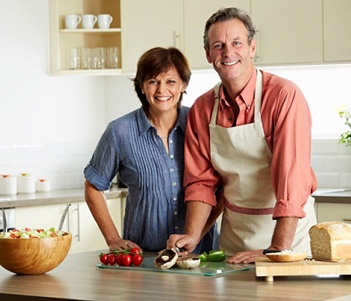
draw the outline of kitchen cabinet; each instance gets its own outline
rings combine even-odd
[[[342,222],[349,223],[351,224],[351,203],[334,203],[336,202],[330,203],[322,203],[318,202],[316,208],[317,206],[317,212],[316,210],[317,217],[317,221],[319,222],[332,221],[338,221]]]
[[[121,29],[120,0],[49,0],[49,31],[50,53],[49,71],[51,75],[87,74],[90,75],[115,75],[121,73],[122,60],[121,51]],[[101,48],[116,47],[119,49],[118,68],[112,69],[80,69],[70,70],[70,52],[72,48],[90,48]],[[99,29],[96,24],[94,29],[83,29],[80,23],[76,29],[65,29],[64,19],[66,14],[79,14],[77,15],[90,14],[96,15],[103,14],[109,14],[114,18],[109,29]]]
[[[121,0],[121,25],[123,30],[122,39],[123,64],[122,66],[123,72],[132,73],[136,71],[137,62],[140,56],[147,50],[154,47],[169,47],[173,46],[183,50],[183,0],[151,0],[147,1],[135,0]]]
[[[223,7],[237,7],[250,13],[250,0],[219,0],[215,1],[211,0],[203,0],[200,5],[199,0],[186,0],[184,3],[184,52],[189,61],[192,69],[212,69],[211,65],[207,61],[204,49],[203,48],[203,37],[205,25],[206,22],[211,15],[219,9]]]
[[[274,0],[251,0],[251,16],[257,29],[257,51],[254,64],[259,65],[300,64],[306,64],[321,63],[323,60],[323,28],[322,24],[323,20],[322,0],[311,0],[307,1],[303,0],[288,1]]]
[[[193,70],[213,69],[207,61],[203,47],[203,33],[206,20],[219,8],[233,6],[243,9],[250,14],[257,29],[257,52],[254,60],[257,66],[297,64],[317,64],[335,62],[351,62],[351,40],[346,38],[351,35],[351,20],[348,13],[351,9],[351,2],[347,0],[298,0],[292,1],[270,0],[201,0],[49,0],[50,74],[55,75],[83,74],[90,75],[114,75],[135,73],[138,59],[147,50],[154,47],[177,47],[186,55]],[[118,47],[118,69],[82,69],[70,70],[70,52],[72,48],[96,48],[99,47],[105,48],[112,47]],[[90,13],[96,15],[103,13],[112,14],[113,20],[110,29],[102,29],[94,28],[90,30],[82,29],[80,24],[76,30],[64,29],[64,15],[73,13],[81,15]]]
[[[64,221],[62,230],[72,233],[72,244],[70,253],[78,253],[106,249],[107,247],[106,243],[86,203],[87,202],[75,202],[70,205]],[[20,229],[27,227],[34,228],[48,228],[53,227],[58,228],[63,214],[68,204],[56,204],[52,205],[20,207],[16,208],[16,227]],[[116,198],[112,199],[108,199],[107,202],[110,212],[117,228],[121,229],[122,225],[121,198]]]
[[[349,38],[351,35],[351,20],[350,16],[351,8],[351,1],[347,0],[323,0],[324,30],[324,62],[336,62],[351,61],[351,39]]]

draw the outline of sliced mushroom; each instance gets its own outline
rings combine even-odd
[[[178,253],[173,249],[164,249],[166,250],[162,250],[155,259],[154,262],[154,266],[161,269],[168,269],[172,267],[176,262],[178,258]]]
[[[195,268],[199,266],[201,261],[200,258],[196,257],[179,257],[177,261],[177,265],[181,268],[186,269],[191,269]]]

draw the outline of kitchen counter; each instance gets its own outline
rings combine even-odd
[[[69,255],[60,266],[44,275],[26,276],[19,276],[11,273],[0,267],[0,300],[9,300],[13,301],[22,300],[30,301],[35,300],[97,300],[101,301],[116,300],[216,300],[246,300],[295,301],[302,300],[306,301],[331,300],[351,300],[351,293],[350,276],[323,278],[313,276],[275,277],[273,282],[266,282],[264,278],[255,276],[255,269],[217,276],[206,276],[170,273],[162,271],[156,272],[135,270],[105,269],[100,269],[95,266],[99,263],[98,256],[99,252],[86,253]],[[155,256],[155,254],[147,254],[147,256]]]
[[[317,203],[329,203],[333,202],[340,203],[350,203],[351,205],[351,189],[317,189],[317,191],[312,195]]]
[[[8,195],[0,195],[0,208],[22,207],[31,206],[38,206],[52,204],[66,204],[68,203],[84,201],[84,188],[79,188],[77,189],[61,190],[46,192],[42,192],[30,194],[19,194],[7,196]],[[318,189],[312,196],[315,198],[316,202],[324,202],[351,203],[351,189]],[[105,192],[106,198],[112,198],[125,197],[127,193],[127,188],[113,188]]]
[[[4,195],[0,195],[0,208],[19,207],[34,206],[38,206],[52,204],[64,204],[76,202],[80,202],[85,200],[84,195],[84,188],[79,189],[61,190],[47,192],[43,192],[28,194]],[[110,199],[113,198],[117,198],[121,196],[125,196],[128,190],[124,188],[114,188],[105,192],[106,198]]]

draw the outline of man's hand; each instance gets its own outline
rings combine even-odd
[[[167,249],[176,248],[182,249],[182,248],[186,251],[182,252],[179,252],[179,255],[182,256],[186,255],[191,252],[196,248],[197,244],[191,236],[183,234],[183,235],[176,234],[172,234],[167,241]]]
[[[227,262],[232,264],[245,263],[253,263],[257,257],[263,256],[263,250],[254,250],[250,251],[240,252],[237,253],[233,256],[228,259]]]

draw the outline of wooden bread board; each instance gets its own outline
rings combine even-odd
[[[295,262],[275,262],[265,257],[256,258],[255,266],[256,264],[256,277],[266,277],[266,281],[273,281],[273,276],[282,276],[323,275],[351,275],[351,260],[340,262],[326,262],[322,261],[306,260]]]

